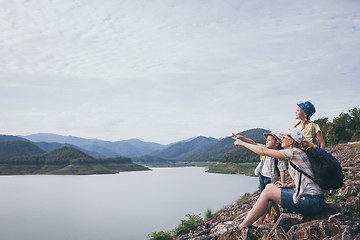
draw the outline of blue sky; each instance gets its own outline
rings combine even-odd
[[[313,102],[317,110],[313,119],[326,117],[330,119],[354,107],[360,107],[360,1],[309,1],[209,0],[170,1],[166,0],[62,0],[46,1],[0,0],[0,109],[2,113],[0,120],[1,134],[24,135],[43,132],[115,141],[133,138],[165,144],[201,135],[221,138],[251,128],[260,127],[272,130],[284,130],[296,122],[295,117],[296,104],[308,100]]]

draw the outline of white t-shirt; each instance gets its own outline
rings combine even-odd
[[[263,167],[261,168],[260,173],[263,176],[271,178],[271,165],[273,162],[272,160],[271,162],[271,157],[265,156],[263,156],[262,161],[264,161]]]

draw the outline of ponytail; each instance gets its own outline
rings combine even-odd
[[[304,141],[300,143],[300,145],[299,143],[297,147],[302,150],[305,151],[306,151],[311,148],[317,148],[318,146],[308,141]]]

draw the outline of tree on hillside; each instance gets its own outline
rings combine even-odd
[[[320,128],[322,132],[322,134],[324,138],[325,142],[327,142],[327,135],[330,125],[330,123],[328,117],[324,118],[320,118],[314,121],[313,122],[319,125]]]
[[[335,117],[332,122],[328,122],[328,118],[318,119],[313,122],[318,124],[322,130],[326,143],[326,145],[331,146],[335,145],[339,143],[345,143],[351,141],[360,141],[360,108],[354,108],[349,110],[349,113],[340,113],[339,116]]]

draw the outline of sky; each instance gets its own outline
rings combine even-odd
[[[295,114],[297,103],[311,101],[317,109],[311,120],[328,117],[330,121],[341,113],[360,106],[360,1],[354,0],[288,0],[180,0],[0,0],[0,134],[13,135],[27,135],[37,133],[50,133],[111,141],[118,141],[135,138],[148,142],[166,144],[198,136],[221,138],[253,128],[283,131],[296,123]]]

